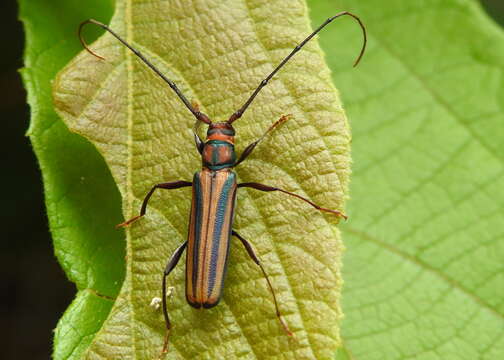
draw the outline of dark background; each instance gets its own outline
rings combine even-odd
[[[44,204],[41,177],[29,140],[25,135],[29,122],[29,108],[26,104],[26,95],[17,70],[23,66],[22,57],[24,42],[22,25],[17,19],[17,6],[14,0],[3,0],[1,6],[2,55],[0,59],[0,109],[2,120],[6,127],[1,135],[0,150],[3,171],[0,180],[3,195],[2,205],[0,209],[3,238],[0,244],[0,273],[2,277],[0,281],[0,358],[5,359],[49,359],[51,354],[53,330],[58,320],[72,300],[75,293],[75,286],[67,280],[53,253]],[[504,26],[504,0],[481,0],[491,16]]]

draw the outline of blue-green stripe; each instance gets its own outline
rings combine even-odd
[[[221,239],[222,228],[224,223],[227,212],[233,211],[232,204],[230,209],[228,203],[229,197],[233,195],[233,187],[236,175],[234,173],[230,173],[225,183],[219,196],[216,212],[216,220],[214,225],[213,234],[209,278],[209,282],[207,290],[207,296],[210,296],[214,288],[217,272],[217,266],[220,248],[222,244]],[[226,245],[229,249],[229,240]]]
[[[198,271],[199,257],[198,257],[201,239],[202,215],[202,206],[203,202],[201,190],[201,180],[200,173],[198,172],[194,175],[193,182],[193,187],[195,191],[195,202],[194,209],[195,213],[194,234],[194,241],[192,257],[191,261],[193,262],[192,284],[193,286],[193,294],[196,295],[196,286]]]

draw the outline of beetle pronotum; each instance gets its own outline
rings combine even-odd
[[[305,44],[334,19],[346,15],[356,20],[362,29],[364,39],[363,45],[354,65],[358,64],[364,53],[367,41],[365,27],[357,16],[345,11],[329,18],[293,49],[267,77],[263,79],[245,103],[224,122],[212,122],[209,117],[200,111],[198,106],[191,104],[174,83],[163,74],[137,50],[106,25],[93,19],[86,20],[79,26],[79,37],[85,49],[98,58],[103,59],[88,47],[81,35],[82,28],[87,24],[91,23],[102,27],[128,48],[171,87],[175,93],[196,119],[194,137],[197,149],[202,157],[202,170],[195,173],[192,182],[182,180],[154,185],[144,198],[140,214],[118,225],[124,228],[145,215],[148,201],[156,189],[174,189],[191,186],[193,195],[190,215],[188,239],[176,249],[166,266],[162,280],[162,305],[166,326],[166,333],[161,357],[167,352],[171,324],[167,309],[166,298],[166,279],[178,262],[183,252],[187,247],[186,268],[186,298],[188,303],[195,308],[211,308],[218,304],[223,290],[231,236],[235,236],[241,241],[252,260],[260,267],[272,295],[277,317],[286,333],[292,335],[287,324],[281,314],[273,287],[266,272],[249,242],[232,229],[237,188],[247,187],[266,192],[277,191],[290,195],[304,201],[320,211],[327,212],[346,219],[345,215],[338,211],[321,207],[306,198],[279,188],[253,182],[237,184],[236,174],[231,170],[246,159],[264,137],[279,125],[289,119],[291,115],[285,115],[271,125],[261,137],[247,146],[241,155],[237,157],[234,148],[235,133],[232,123],[240,118],[262,89],[269,81]],[[201,139],[196,130],[201,121],[209,126],[205,142]]]

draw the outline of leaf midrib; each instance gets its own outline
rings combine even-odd
[[[130,51],[126,51],[126,58],[128,62],[128,106],[127,110],[128,114],[128,175],[127,179],[128,206],[130,215],[133,211],[133,206],[135,199],[140,202],[143,200],[136,197],[133,191],[132,171],[133,167],[132,164],[133,160],[132,156],[133,142],[132,130],[133,126],[133,73],[134,69],[133,64],[133,55]],[[125,14],[127,30],[127,41],[133,44],[133,27],[131,11],[131,0],[127,0],[126,5]],[[189,86],[197,99],[200,98],[194,88],[181,72],[177,71],[175,67],[169,67],[165,60],[154,52],[140,45],[139,48],[147,49],[147,52],[155,55],[159,61],[179,75],[183,82]],[[185,237],[165,214],[153,206],[149,206],[149,209],[156,211],[162,216],[179,235],[182,239]],[[251,352],[258,358],[254,348],[242,326],[238,326],[243,336],[246,340]],[[127,235],[128,259],[133,259],[131,245],[131,232],[129,229],[126,231]],[[138,356],[136,345],[135,328],[131,326],[132,337],[133,341],[134,353]],[[229,305],[222,298],[222,301],[226,306],[235,319],[235,323],[239,324],[238,318]],[[177,347],[175,342],[171,342],[170,347],[174,348],[178,354],[182,354]],[[129,291],[129,302],[133,305],[132,295],[133,291]],[[128,271],[132,272],[132,261],[128,261]],[[188,354],[182,356],[188,359]]]
[[[133,207],[136,201],[142,201],[135,196],[133,189],[133,154],[132,150],[134,145],[133,131],[134,123],[133,98],[134,80],[134,55],[125,49],[125,60],[127,64],[127,91],[128,95],[127,118],[127,132],[128,130],[127,145],[128,152],[127,165],[128,169],[127,176],[126,191],[127,195],[125,204],[129,214],[134,211]],[[134,32],[132,20],[132,0],[127,0],[125,4],[125,13],[124,17],[126,24],[126,41],[133,44],[133,34]],[[303,324],[303,331],[306,330],[302,313],[300,311],[298,299],[294,295],[290,281],[290,279],[286,276],[289,288],[289,292],[295,299],[298,312]],[[301,110],[302,108],[297,99],[293,97],[291,89],[279,77],[278,80],[281,81],[283,86],[288,92],[293,104]],[[135,327],[130,327],[132,341],[133,343],[133,352],[137,358],[141,349],[137,349],[136,340]],[[131,242],[132,238],[131,232],[127,230],[127,249],[128,259],[133,259]],[[270,58],[268,62],[272,67],[274,65],[269,53],[264,46],[258,33],[254,28],[258,42],[263,47],[265,55]],[[252,346],[242,326],[239,326],[244,338],[247,340],[251,351],[258,359],[259,357],[255,352],[256,349]],[[280,265],[285,276],[286,275],[285,268],[278,253],[277,246],[274,244],[276,257],[280,260]],[[177,229],[172,222],[157,209],[152,207],[152,210],[157,211],[170,224],[172,228]],[[342,193],[343,191],[343,184],[339,174],[334,170],[337,175]],[[128,301],[133,305],[132,291],[128,291]],[[187,84],[191,85],[179,71],[180,78]],[[237,316],[234,314],[231,306],[227,305],[227,307],[237,321]],[[127,266],[128,272],[132,273],[132,265],[130,261]],[[309,347],[311,352],[314,357],[311,341],[308,335]],[[324,144],[324,149],[326,152],[328,148],[326,140],[322,137]],[[296,181],[296,184],[305,192],[301,183]],[[252,201],[253,205],[258,209],[257,201]],[[319,136],[320,134],[319,130],[311,126]],[[249,11],[249,17],[253,22],[254,20]],[[193,91],[197,99],[198,97],[196,91]],[[167,62],[159,57],[160,61]],[[175,343],[170,344],[175,348]]]

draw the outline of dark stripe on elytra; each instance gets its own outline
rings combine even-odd
[[[209,281],[207,292],[209,298],[215,286],[215,281],[217,277],[217,266],[219,257],[219,253],[222,243],[221,238],[223,227],[227,213],[233,210],[232,207],[232,203],[229,207],[228,201],[230,194],[232,197],[233,185],[235,182],[235,173],[230,173],[221,190],[216,211],[216,217],[213,232],[211,255]],[[224,245],[229,247],[229,238]],[[218,277],[222,281],[223,279],[222,274]],[[231,220],[230,218],[229,224],[230,228],[232,225]],[[227,215],[232,217],[232,214]]]
[[[201,239],[202,215],[202,206],[203,202],[201,190],[201,177],[199,172],[194,175],[193,185],[195,190],[195,213],[194,234],[193,253],[191,254],[192,258],[193,267],[192,268],[192,287],[193,297],[197,298],[197,291],[196,293],[197,284],[199,257],[199,250]]]
[[[228,269],[227,262],[228,257],[229,259],[230,242],[232,231],[232,226],[234,222],[234,213],[236,198],[236,187],[234,187],[232,194],[233,201],[232,199],[230,214],[231,214],[230,225],[228,229],[227,246],[226,252],[224,256],[224,266],[223,271],[221,275],[221,285],[223,284],[226,278]],[[220,291],[217,298],[211,302],[207,302],[203,303],[203,308],[209,309],[217,305],[220,301],[223,289],[222,285]]]

